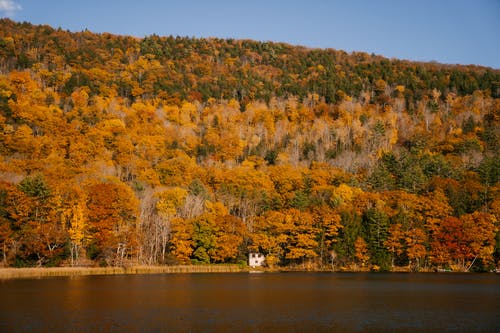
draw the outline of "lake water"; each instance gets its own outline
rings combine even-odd
[[[500,332],[500,274],[411,274],[315,273],[264,273],[260,274],[238,273],[206,274],[180,274],[67,277],[0,281],[0,332]]]

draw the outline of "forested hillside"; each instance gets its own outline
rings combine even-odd
[[[76,33],[2,19],[0,25],[0,261],[4,266],[113,265],[197,263],[234,263],[246,260],[249,250],[265,253],[268,265],[320,269],[334,265],[336,269],[419,269],[490,270],[500,263],[500,215],[500,70],[482,67],[410,62],[361,53],[314,49],[269,42],[153,36],[141,38],[84,32]]]

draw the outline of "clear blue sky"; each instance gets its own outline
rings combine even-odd
[[[476,64],[500,68],[500,0],[348,0],[342,1],[330,0],[245,0],[182,0],[176,1],[158,0],[0,0],[0,16],[8,16],[17,21],[26,21],[37,24],[44,24],[80,32],[86,28],[94,32],[108,32],[142,37],[151,34],[202,37],[241,38],[265,41],[277,41],[312,47],[333,48],[348,51],[361,51],[378,54],[388,57],[424,61],[436,61],[444,63]]]

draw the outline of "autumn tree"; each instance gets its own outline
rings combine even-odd
[[[318,242],[319,248],[317,252],[323,263],[332,259],[332,252],[334,252],[334,245],[338,240],[339,231],[342,227],[341,222],[341,216],[331,208],[327,206],[319,206],[312,208],[311,214],[318,233]]]
[[[405,248],[404,237],[404,233],[402,229],[402,225],[399,223],[395,223],[389,227],[387,239],[383,242],[391,256],[391,265],[394,269],[396,259],[404,253]]]
[[[17,186],[20,191],[16,195],[20,205],[15,209],[16,213],[21,213],[16,217],[15,228],[19,230],[19,234],[20,248],[26,260],[36,260],[37,265],[41,265],[51,260],[58,260],[58,255],[62,253],[65,240],[65,232],[63,228],[63,224],[55,208],[57,204],[57,197],[53,195],[46,181],[42,175],[28,176]]]
[[[318,232],[317,227],[314,220],[309,212],[302,212],[295,209],[286,210],[285,221],[286,227],[285,232],[289,235],[286,250],[285,258],[292,261],[304,263],[305,260],[314,258],[318,256],[317,250],[318,248],[317,236]]]
[[[366,242],[362,237],[358,237],[354,243],[355,251],[355,257],[358,263],[363,267],[367,264],[369,259],[370,259]]]
[[[191,221],[187,221],[181,218],[174,218],[171,222],[171,232],[169,242],[170,253],[175,257],[178,262],[185,264],[189,263],[194,250],[195,242],[193,239],[194,230],[194,226]]]
[[[156,204],[156,209],[158,212],[159,218],[155,220],[153,227],[154,229],[156,247],[161,255],[161,262],[164,262],[170,234],[170,226],[171,220],[177,216],[179,211],[184,204],[187,195],[187,191],[178,187],[167,189],[157,194],[158,200]]]
[[[87,186],[86,191],[89,229],[92,235],[92,240],[88,246],[87,251],[91,259],[98,259],[108,265],[115,264],[119,265],[123,263],[125,259],[130,258],[134,254],[137,247],[136,240],[136,226],[138,211],[138,203],[136,198],[130,188],[123,184],[105,183],[98,183]]]
[[[15,240],[16,236],[13,229],[16,216],[17,216],[15,207],[23,208],[20,202],[15,199],[18,197],[17,189],[11,184],[4,182],[0,182],[0,243],[2,255],[2,265],[7,266],[14,255],[16,251]]]
[[[232,215],[226,214],[217,216],[216,219],[217,226],[215,234],[216,237],[215,242],[216,242],[215,249],[211,257],[216,262],[236,262],[237,258],[247,261],[243,256],[246,251],[241,247],[244,245],[244,241],[247,236],[246,227],[241,219]]]
[[[266,255],[266,262],[270,267],[283,261],[285,256],[285,248],[290,236],[286,235],[287,228],[287,224],[283,213],[275,211],[269,211],[263,215],[255,218],[252,227],[252,231],[250,235],[251,241],[250,249],[253,251],[258,251]]]
[[[409,267],[414,270],[418,271],[427,254],[426,242],[428,241],[427,236],[424,230],[420,228],[412,228],[406,232],[405,237],[405,242],[407,247],[406,251],[409,261]]]
[[[80,257],[83,253],[88,242],[90,241],[92,236],[89,232],[89,228],[87,219],[86,202],[84,197],[70,205],[72,206],[67,207],[64,213],[64,217],[68,226],[67,230],[69,238],[70,255],[71,265],[73,265],[79,261]]]

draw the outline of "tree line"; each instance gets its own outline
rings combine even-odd
[[[418,269],[492,270],[499,262],[499,95],[500,72],[489,68],[389,60],[379,56],[331,50],[317,50],[283,44],[233,40],[150,36],[142,39],[87,32],[75,33],[3,19],[0,23],[0,252],[3,266],[60,265],[102,265],[242,262],[251,250],[265,253],[268,265],[316,268],[377,269]]]

